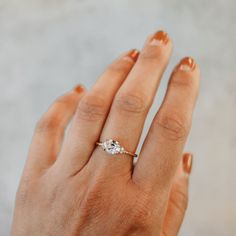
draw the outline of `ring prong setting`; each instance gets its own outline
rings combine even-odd
[[[107,153],[111,155],[122,154],[127,154],[131,156],[135,157],[138,155],[129,152],[125,150],[125,148],[121,146],[119,142],[115,140],[111,139],[107,139],[106,141],[102,142],[97,142],[98,145],[102,147],[103,150]]]

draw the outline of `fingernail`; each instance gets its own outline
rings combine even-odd
[[[187,153],[183,155],[183,169],[186,174],[190,174],[192,169],[193,157],[193,155],[189,153]]]
[[[193,71],[194,70],[196,65],[194,59],[193,59],[190,57],[186,57],[182,59],[179,64],[177,68],[178,69],[185,72]]]
[[[134,49],[130,51],[128,55],[130,57],[135,61],[137,61],[138,57],[140,52],[136,49]]]
[[[151,43],[149,44],[156,46],[166,45],[168,43],[169,39],[168,34],[166,32],[162,31],[159,31],[155,33],[151,40]]]
[[[81,93],[85,91],[85,87],[81,84],[80,84],[76,86],[75,86],[73,90],[78,93]]]

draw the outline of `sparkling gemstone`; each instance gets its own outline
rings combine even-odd
[[[117,141],[110,139],[111,140],[106,140],[103,144],[103,149],[108,153],[113,155],[116,154],[120,153],[122,150],[122,148]]]

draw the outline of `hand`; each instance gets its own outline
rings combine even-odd
[[[199,87],[199,69],[192,58],[183,58],[172,73],[163,103],[154,118],[144,142],[137,163],[133,164],[132,156],[125,154],[108,155],[100,146],[96,146],[96,141],[103,141],[110,138],[117,140],[130,152],[135,152],[138,144],[145,120],[164,71],[168,63],[172,49],[172,44],[168,35],[161,31],[149,36],[140,54],[136,49],[122,55],[108,67],[90,91],[86,92],[84,88],[80,86],[56,100],[40,120],[37,125],[20,185],[17,193],[12,232],[14,236],[54,235],[58,236],[87,235],[161,235],[169,236],[176,235],[182,222],[187,204],[188,179],[191,167],[191,154],[186,154],[182,157],[183,149],[190,129],[191,119]],[[67,134],[64,139],[65,129],[73,116],[72,122]]]

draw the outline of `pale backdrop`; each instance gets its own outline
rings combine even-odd
[[[14,196],[22,170],[35,123],[51,102],[60,94],[70,89],[77,83],[83,83],[89,88],[110,61],[116,57],[119,53],[134,47],[140,48],[147,34],[152,33],[158,29],[164,29],[168,31],[174,42],[174,50],[170,65],[165,75],[155,103],[148,118],[149,123],[163,96],[170,70],[182,56],[191,55],[199,62],[202,72],[202,80],[200,97],[195,114],[193,126],[186,150],[191,150],[195,155],[193,172],[191,177],[190,204],[180,235],[185,236],[234,236],[236,231],[236,131],[235,127],[236,113],[236,76],[235,62],[236,46],[235,11],[236,3],[232,0],[196,1],[142,0],[119,0],[115,1],[107,0],[34,0],[0,0],[0,137],[0,236],[8,235],[9,231],[13,208]]]

